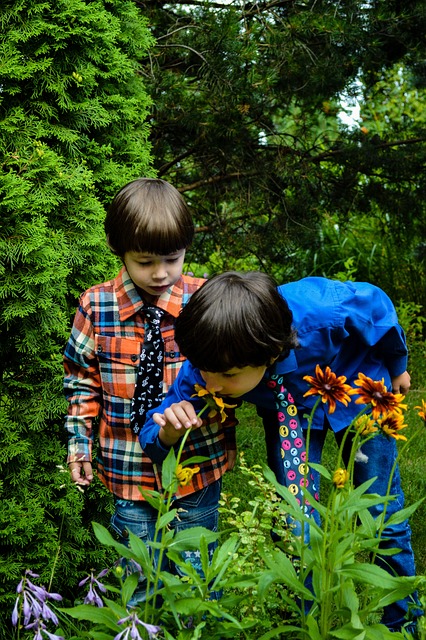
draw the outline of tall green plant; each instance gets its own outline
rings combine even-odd
[[[99,487],[90,493],[85,504],[78,491],[63,491],[64,477],[58,465],[65,463],[65,450],[61,443],[65,406],[62,390],[62,354],[79,293],[94,282],[106,279],[117,267],[105,245],[102,222],[105,208],[114,192],[127,181],[142,174],[152,174],[146,117],[150,102],[136,67],[139,59],[153,43],[145,22],[129,0],[97,1],[4,0],[0,6],[1,56],[0,118],[0,301],[0,525],[2,549],[0,607],[12,597],[14,579],[27,567],[40,573],[47,583],[53,564],[64,585],[75,583],[80,564],[93,556],[92,536],[85,525],[100,506]]]

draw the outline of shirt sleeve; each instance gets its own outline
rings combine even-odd
[[[195,384],[205,385],[198,370],[193,367],[189,361],[185,361],[175,381],[161,404],[147,413],[147,418],[145,423],[139,434],[139,440],[142,448],[154,463],[161,463],[166,457],[170,449],[162,444],[159,438],[160,427],[154,422],[153,417],[154,413],[164,413],[165,409],[173,404],[184,400],[189,401],[193,404],[197,413],[206,405],[203,399],[195,396]],[[234,409],[226,409],[226,418],[222,425],[225,434],[227,450],[236,450],[236,439],[235,428],[238,423]],[[208,423],[208,417],[204,421]],[[179,445],[177,442],[176,449]]]
[[[139,433],[139,440],[141,447],[154,463],[161,463],[166,457],[170,449],[162,444],[158,436],[160,429],[159,425],[153,420],[154,413],[164,413],[165,409],[173,404],[184,400],[192,402],[197,412],[205,405],[200,398],[192,397],[195,392],[194,385],[200,380],[197,380],[194,369],[189,361],[185,361],[182,366],[175,381],[169,389],[167,394],[160,405],[149,411],[144,425]]]
[[[95,354],[94,330],[89,315],[81,304],[75,316],[71,334],[64,353],[64,390],[68,403],[68,410],[65,425],[68,435],[68,463],[79,461],[91,461],[93,434],[93,420],[99,415],[102,398],[101,384],[98,360]]]

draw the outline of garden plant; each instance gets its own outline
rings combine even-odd
[[[375,557],[397,553],[398,549],[382,550],[380,543],[386,519],[386,506],[393,497],[369,493],[370,481],[356,488],[352,485],[354,456],[365,441],[380,434],[402,441],[401,456],[411,438],[416,439],[426,423],[426,401],[415,407],[421,423],[409,440],[405,435],[404,396],[388,392],[382,381],[374,381],[360,373],[355,389],[350,387],[343,376],[338,377],[328,368],[323,372],[318,366],[314,376],[305,377],[311,387],[306,393],[319,396],[310,416],[307,443],[313,415],[319,403],[326,402],[331,413],[337,402],[348,403],[357,395],[372,408],[371,416],[362,411],[349,427],[353,442],[349,463],[344,467],[340,447],[336,466],[331,473],[324,465],[314,465],[330,488],[325,501],[316,500],[305,486],[303,499],[311,503],[321,517],[321,525],[304,513],[294,495],[277,483],[273,473],[264,465],[264,478],[243,464],[244,472],[256,485],[258,500],[251,501],[252,510],[237,516],[232,497],[223,497],[224,523],[238,525],[230,530],[223,528],[220,543],[210,559],[207,546],[217,535],[199,526],[176,534],[167,526],[179,511],[170,507],[179,483],[184,484],[197,470],[195,457],[180,465],[183,438],[177,451],[172,448],[163,466],[164,494],[144,491],[144,496],[158,510],[157,535],[149,547],[131,533],[128,547],[116,542],[104,526],[93,523],[96,538],[115,553],[110,567],[81,581],[90,587],[84,601],[71,608],[52,606],[61,596],[34,584],[35,575],[29,570],[20,582],[13,617],[17,638],[28,638],[121,640],[134,639],[194,640],[204,638],[242,638],[262,640],[285,637],[300,640],[356,639],[361,640],[395,640],[412,637],[404,632],[392,633],[379,622],[381,609],[386,605],[425,589],[425,577],[395,577],[373,563]],[[129,603],[142,572],[151,587],[145,602],[132,607]],[[199,575],[183,556],[188,549],[198,550],[202,560],[203,574]],[[164,555],[178,565],[183,575],[182,579],[161,569],[161,559]],[[404,520],[414,512],[418,502],[390,516],[386,523]],[[205,399],[207,407],[223,411],[221,399],[198,389]],[[383,503],[383,515],[374,521],[368,508]],[[257,544],[248,544],[247,534],[257,529]],[[292,521],[301,524],[302,536],[296,536],[292,531]],[[271,528],[279,535],[279,542],[273,543],[268,535]],[[209,599],[213,591],[224,592],[219,600]],[[103,584],[103,577],[114,577],[114,584]],[[419,637],[426,637],[420,620]],[[153,563],[153,553],[157,554],[160,561]],[[303,532],[310,531],[309,544]],[[310,463],[308,459],[305,466],[307,475]]]

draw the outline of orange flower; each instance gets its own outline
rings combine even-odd
[[[388,392],[383,379],[380,381],[374,381],[360,372],[355,383],[361,389],[355,392],[362,396],[356,400],[356,404],[371,404],[372,408],[372,417],[377,420],[380,415],[384,415],[391,412],[402,413],[402,409],[407,409],[407,405],[402,403],[405,397],[401,394],[395,394]]]
[[[318,364],[316,365],[315,376],[304,376],[304,379],[313,387],[303,395],[306,397],[312,395],[321,395],[323,404],[329,402],[329,414],[334,413],[336,406],[336,400],[347,406],[351,396],[358,391],[353,389],[347,384],[345,384],[347,378],[344,376],[337,377],[331,370],[329,366],[326,366],[324,373]]]
[[[337,489],[343,489],[349,479],[349,473],[345,470],[341,468],[339,468],[334,472],[333,477],[333,482]]]
[[[406,441],[407,439],[405,436],[399,433],[403,429],[408,426],[404,423],[404,416],[400,413],[395,411],[387,414],[377,421],[383,433],[388,436],[392,437],[397,440],[402,440]]]
[[[223,398],[216,396],[214,392],[210,392],[199,384],[195,384],[194,386],[196,393],[190,397],[199,397],[204,399],[207,405],[211,409],[207,416],[212,417],[219,411],[221,418],[221,422],[225,421],[227,416],[225,409],[228,408],[234,408],[238,406],[237,404],[228,404],[224,402]]]
[[[195,467],[191,468],[187,467],[183,467],[180,463],[176,470],[176,475],[179,485],[179,486],[183,487],[189,485],[191,481],[193,476],[200,471],[200,467]]]
[[[367,436],[370,434],[378,431],[378,428],[375,426],[376,422],[370,415],[366,415],[364,414],[355,420],[354,425],[355,429],[363,436]]]
[[[421,419],[426,422],[426,404],[425,400],[422,399],[422,406],[417,406],[414,408],[419,410],[418,414]]]

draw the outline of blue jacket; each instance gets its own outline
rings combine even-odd
[[[323,368],[328,365],[335,374],[347,376],[347,384],[352,385],[360,372],[376,380],[383,380],[389,390],[392,378],[401,374],[407,369],[407,350],[404,333],[399,324],[394,306],[388,296],[379,288],[368,283],[343,282],[317,277],[311,277],[280,286],[278,290],[286,300],[293,314],[293,325],[297,332],[300,347],[290,352],[288,357],[281,361],[276,361],[266,374],[279,373],[284,374],[284,384],[294,399],[302,424],[306,426],[305,414],[310,412],[316,400],[316,396],[302,397],[310,386],[302,379],[306,375],[314,375],[317,363]],[[197,398],[191,398],[196,383],[204,385],[200,372],[187,361],[182,367],[176,380],[162,404],[150,413],[140,436],[142,447],[151,458],[154,450],[161,447],[157,437],[159,429],[152,419],[152,413],[161,412],[172,403],[191,399],[198,411],[203,405],[203,401]],[[312,428],[323,429],[326,417],[332,429],[336,432],[348,426],[363,407],[355,402],[357,396],[353,396],[347,408],[338,402],[335,412],[329,416],[327,405],[320,404],[315,414]],[[260,414],[265,410],[276,410],[272,393],[262,381],[255,389],[242,396],[242,400],[255,404]]]

